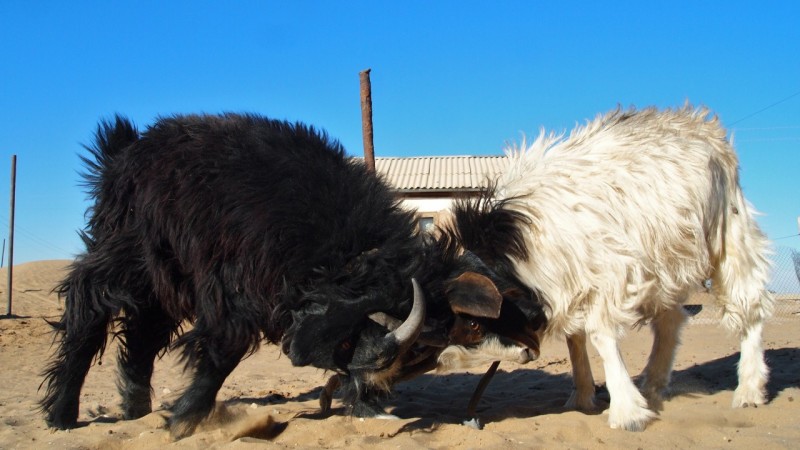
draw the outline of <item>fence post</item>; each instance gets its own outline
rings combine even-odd
[[[9,231],[9,263],[7,271],[7,315],[10,316],[12,315],[13,265],[14,227],[15,201],[16,166],[16,155],[12,155],[11,164],[11,175],[10,198]]]

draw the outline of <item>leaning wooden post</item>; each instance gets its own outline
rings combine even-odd
[[[13,263],[14,229],[15,199],[16,160],[16,155],[12,155],[11,164],[11,175],[10,198],[9,231],[9,256],[7,274],[7,289],[8,293],[7,297],[8,301],[7,315],[12,316],[12,297]]]
[[[365,163],[368,171],[375,173],[374,145],[373,138],[372,113],[371,87],[370,76],[370,69],[359,72],[360,82],[360,91],[362,118],[362,132],[364,151]]]

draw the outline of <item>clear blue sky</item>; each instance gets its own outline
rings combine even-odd
[[[18,154],[15,264],[33,260],[71,258],[82,250],[76,231],[83,227],[87,200],[79,178],[81,145],[90,141],[98,120],[121,112],[143,128],[159,115],[186,112],[246,111],[315,124],[340,140],[352,155],[362,154],[358,72],[371,67],[376,151],[378,156],[501,154],[505,143],[536,135],[540,127],[560,131],[617,106],[679,106],[686,100],[711,107],[734,132],[741,163],[741,179],[747,197],[764,215],[758,220],[778,247],[800,248],[797,220],[800,210],[800,1],[701,2],[439,1],[370,2],[248,1],[220,2],[196,1],[3,1],[0,10],[0,205],[8,205],[11,154]],[[0,206],[0,235],[7,236],[9,212]]]

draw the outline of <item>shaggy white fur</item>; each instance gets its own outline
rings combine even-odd
[[[507,342],[503,342],[495,336],[490,336],[472,348],[458,345],[450,345],[443,350],[438,357],[436,371],[443,372],[468,369],[497,361],[504,361],[524,364],[536,359],[538,355],[534,354],[527,348]]]
[[[739,385],[734,394],[733,407],[764,403],[768,372],[761,345],[762,322],[770,315],[774,301],[765,288],[769,271],[769,243],[754,221],[754,211],[744,198],[738,181],[738,159],[718,120],[707,109],[687,106],[677,109],[614,110],[574,129],[567,137],[543,133],[533,142],[508,149],[509,165],[497,183],[496,200],[505,201],[505,207],[523,214],[528,257],[512,259],[518,278],[537,291],[550,308],[548,332],[567,335],[576,390],[568,403],[580,409],[594,409],[594,384],[585,345],[587,335],[602,357],[610,399],[609,422],[612,427],[641,431],[655,417],[669,379],[680,330],[685,319],[681,305],[703,281],[710,278],[722,312],[722,323],[740,337]],[[627,328],[649,322],[655,337],[651,355],[643,374],[640,393],[627,373],[617,342]]]

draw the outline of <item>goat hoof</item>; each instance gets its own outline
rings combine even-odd
[[[463,425],[477,430],[481,430],[483,429],[483,425],[478,417],[473,417],[472,419],[466,420],[462,422]]]

